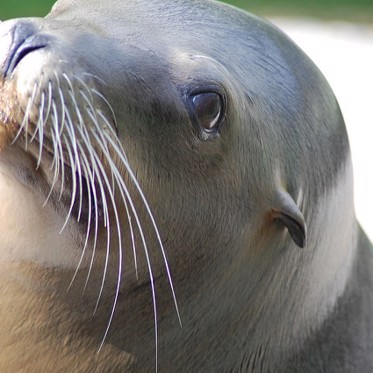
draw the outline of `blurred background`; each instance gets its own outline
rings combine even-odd
[[[340,104],[346,123],[351,145],[355,177],[355,201],[357,216],[373,242],[373,92],[373,0],[230,0],[229,3],[269,19],[285,31],[311,58],[325,75],[332,87]],[[32,16],[42,16],[48,13],[55,0],[0,0],[0,20],[17,17]]]
[[[42,16],[46,15],[52,6],[55,1],[53,0],[0,0],[0,18],[1,20],[18,17],[35,16]]]

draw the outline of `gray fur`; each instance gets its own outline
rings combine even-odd
[[[3,45],[24,35],[35,50],[15,59],[11,44],[0,51],[0,117],[4,131],[13,144],[1,150],[0,167],[15,185],[38,186],[31,191],[55,211],[65,231],[77,230],[79,234],[67,236],[72,249],[79,253],[73,270],[55,260],[45,266],[42,242],[32,261],[36,263],[34,278],[44,269],[51,294],[45,289],[45,303],[59,293],[50,310],[61,327],[42,321],[34,335],[47,330],[57,347],[48,355],[48,346],[33,345],[32,350],[48,365],[62,369],[91,371],[102,363],[108,371],[173,372],[373,372],[372,247],[356,222],[353,203],[352,168],[348,139],[338,104],[326,80],[305,54],[274,26],[252,15],[220,3],[201,0],[59,0],[46,19],[23,19],[0,23]],[[216,136],[196,131],[186,101],[191,91],[212,87],[223,91],[227,111]],[[88,340],[101,352],[86,363],[80,351]],[[11,352],[22,356],[22,344],[31,334],[27,328]],[[0,367],[14,367],[0,351]],[[17,324],[0,325],[11,337]],[[30,70],[27,65],[39,57],[38,69]],[[35,311],[26,301],[19,307]],[[59,346],[69,335],[70,343]],[[20,293],[31,294],[23,286]]]

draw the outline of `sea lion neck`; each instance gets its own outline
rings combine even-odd
[[[113,369],[130,372],[135,359],[131,355],[110,344],[104,347],[98,356],[98,341],[81,327],[87,318],[92,317],[92,312],[88,312],[85,304],[84,295],[80,297],[81,301],[79,307],[82,313],[75,313],[68,305],[69,295],[61,284],[61,275],[58,270],[46,269],[31,263],[10,263],[6,264],[2,263],[0,271],[1,290],[0,299],[2,306],[0,311],[2,327],[0,332],[1,340],[1,347],[0,358],[3,369],[7,371],[17,371],[26,368],[33,371],[53,369],[53,355],[60,354],[59,363],[59,369],[68,370],[73,366],[78,370],[85,371],[95,368],[109,366]],[[73,352],[86,357],[79,362],[72,358]],[[66,335],[65,330],[71,331]],[[12,333],[5,332],[12,329]],[[52,334],[47,331],[54,330]],[[113,360],[113,354],[117,356]],[[19,351],[15,355],[14,351]]]

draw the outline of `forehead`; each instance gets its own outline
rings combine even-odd
[[[194,45],[207,43],[212,50],[215,44],[222,44],[225,40],[248,39],[248,32],[253,35],[261,30],[257,27],[258,21],[255,17],[223,4],[212,1],[154,0],[141,1],[137,0],[128,0],[124,1],[112,0],[59,0],[47,18],[67,22],[74,25],[78,28],[89,26],[104,36],[109,36],[111,39],[137,41],[142,38],[144,43],[148,40],[152,42],[158,41],[164,43],[165,49],[171,41],[180,45],[186,45],[192,41]]]
[[[267,23],[249,14],[224,4],[212,1],[194,0],[149,0],[145,1],[137,0],[59,0],[47,18],[53,28],[53,22],[59,23],[64,33],[68,26],[71,30],[68,37],[88,32],[90,38],[100,39],[102,43],[109,42],[115,49],[116,45],[122,50],[131,45],[149,54],[149,59],[153,55],[169,61],[178,56],[187,54],[192,55],[202,55],[213,59],[229,69],[234,74],[235,69],[239,75],[257,65],[259,60],[263,61],[267,59],[263,54],[279,58],[279,53],[277,39],[278,31]]]

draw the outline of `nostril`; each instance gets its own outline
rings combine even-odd
[[[16,68],[23,58],[32,52],[45,47],[45,45],[38,45],[40,44],[33,45],[26,40],[18,49],[16,49],[12,57],[9,62],[8,66],[5,72],[5,77],[13,72]]]
[[[2,44],[3,38],[10,39],[10,43],[4,43],[2,48],[0,48],[1,55],[0,56],[0,61],[4,61],[0,65],[0,74],[4,79],[12,73],[25,56],[39,49],[43,48],[48,44],[45,36],[37,34],[36,28],[30,22],[17,22],[10,27],[7,31],[0,39],[0,44]]]

